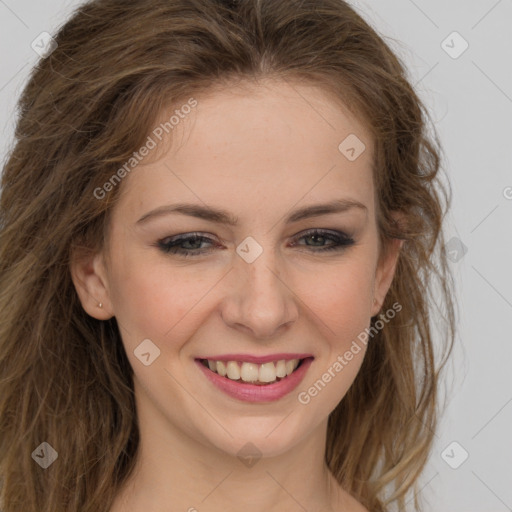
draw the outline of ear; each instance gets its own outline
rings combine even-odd
[[[74,251],[71,260],[70,270],[72,279],[83,308],[90,316],[99,320],[107,320],[113,317],[113,311],[108,284],[108,276],[103,251],[96,253],[89,251]]]
[[[387,241],[387,246],[383,249],[378,262],[375,276],[374,289],[374,300],[371,311],[371,317],[378,314],[384,302],[387,293],[391,285],[395,272],[401,248],[405,240],[393,238]],[[399,222],[403,221],[402,217],[398,212],[394,212],[393,217]]]

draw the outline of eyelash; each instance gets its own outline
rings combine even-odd
[[[180,249],[178,246],[186,242],[213,242],[213,240],[198,233],[192,233],[186,236],[181,235],[171,238],[168,237],[160,240],[155,244],[161,251],[167,254],[176,254],[182,257],[194,257],[211,252],[211,249],[194,250]],[[354,240],[342,232],[334,232],[316,229],[307,232],[297,239],[308,238],[314,236],[318,236],[335,242],[334,244],[323,248],[311,250],[314,253],[332,251],[341,251],[354,244]]]

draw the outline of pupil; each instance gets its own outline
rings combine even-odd
[[[314,242],[318,242],[320,238],[320,242],[323,238],[323,236],[322,235],[314,234],[310,236],[311,240],[312,238]]]

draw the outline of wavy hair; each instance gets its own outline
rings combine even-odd
[[[108,512],[119,489],[134,469],[139,439],[133,388],[133,372],[125,354],[115,318],[100,322],[84,312],[71,279],[70,263],[77,250],[100,250],[106,239],[110,212],[116,203],[122,183],[100,200],[94,195],[146,139],[163,108],[221,85],[267,78],[314,83],[337,97],[368,126],[375,139],[374,180],[376,189],[378,225],[383,251],[391,237],[405,240],[383,310],[398,302],[402,311],[373,337],[353,385],[329,417],[325,461],[339,483],[372,512],[388,512],[394,505],[405,511],[408,491],[414,491],[429,456],[439,411],[439,376],[453,347],[454,333],[453,283],[444,248],[442,223],[450,201],[450,188],[440,180],[441,147],[435,131],[429,130],[429,114],[409,82],[405,66],[376,31],[343,0],[95,0],[81,5],[55,35],[58,47],[34,68],[19,101],[15,141],[3,168],[0,207],[0,471],[2,512]],[[34,461],[31,454],[44,440],[58,449],[58,461],[43,471]],[[434,347],[433,322],[444,328],[438,346]],[[393,211],[402,212],[404,222],[394,223]]]

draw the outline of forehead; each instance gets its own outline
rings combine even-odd
[[[167,132],[157,144],[158,158],[142,162],[122,186],[127,188],[120,203],[129,202],[132,210],[141,212],[146,208],[175,201],[194,201],[226,208],[230,203],[236,216],[250,206],[275,209],[280,203],[285,211],[300,201],[330,200],[349,195],[358,200],[373,203],[372,155],[373,145],[369,130],[336,98],[317,86],[285,81],[269,81],[261,83],[244,83],[213,89],[196,97],[196,107],[181,110],[179,105],[163,110],[155,125],[167,127]],[[168,122],[172,116],[174,120],[171,128]],[[257,196],[260,203],[252,204]]]
[[[258,82],[244,81],[236,84],[217,86],[199,97],[197,108],[173,129],[169,139],[174,138],[176,152],[180,149],[179,136],[192,135],[192,127],[195,142],[206,142],[205,150],[220,152],[223,147],[234,147],[250,151],[263,144],[271,150],[275,146],[271,142],[275,140],[290,146],[299,141],[303,142],[301,150],[313,149],[317,151],[323,147],[330,151],[338,149],[338,140],[351,133],[365,140],[367,151],[371,154],[372,144],[370,132],[339,98],[317,85],[274,79],[265,79]],[[165,122],[169,112],[161,112],[160,121]]]

